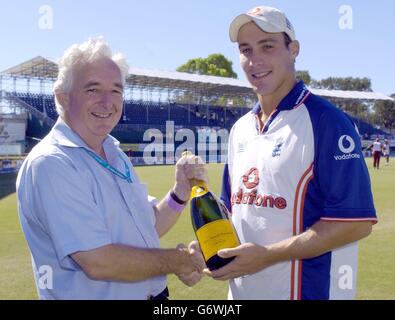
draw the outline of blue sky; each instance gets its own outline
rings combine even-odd
[[[395,1],[391,0],[323,0],[283,0],[279,1],[227,0],[93,0],[60,0],[56,1],[18,0],[0,0],[0,67],[1,71],[38,55],[54,59],[59,58],[67,47],[76,42],[81,42],[92,36],[103,35],[115,51],[121,51],[127,56],[129,63],[135,67],[166,70],[174,70],[190,58],[205,57],[213,53],[222,53],[233,62],[234,69],[241,80],[245,79],[239,65],[237,46],[228,39],[228,27],[231,20],[237,15],[259,5],[274,6],[285,11],[295,27],[297,37],[301,44],[301,52],[297,62],[297,70],[308,70],[313,78],[320,79],[331,76],[342,76],[367,77],[372,80],[373,90],[387,94],[395,93]],[[51,29],[41,29],[39,22],[43,22],[43,13],[38,10],[47,4],[53,11],[53,24]],[[339,8],[345,4],[352,9],[352,29],[341,29],[338,24],[347,13],[339,13]]]

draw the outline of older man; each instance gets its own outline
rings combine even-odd
[[[114,55],[101,38],[70,47],[65,53],[59,64],[59,73],[54,89],[59,119],[48,135],[31,151],[20,170],[17,181],[17,192],[21,224],[31,252],[35,279],[40,298],[45,299],[161,299],[167,298],[166,274],[175,273],[189,286],[199,280],[204,263],[202,257],[191,244],[188,248],[180,246],[174,249],[159,249],[159,238],[173,226],[184,207],[191,189],[190,179],[208,180],[204,164],[190,164],[197,162],[195,157],[182,158],[176,165],[175,186],[159,204],[148,197],[146,185],[141,183],[128,158],[119,148],[119,142],[109,135],[121,117],[123,104],[123,90],[128,67],[122,55]]]

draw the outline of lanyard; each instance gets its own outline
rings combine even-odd
[[[115,175],[125,180],[129,183],[133,183],[132,182],[130,171],[128,166],[126,162],[120,157],[124,164],[125,168],[125,174],[122,173],[118,170],[105,161],[95,153],[87,149],[83,148],[88,154],[102,166],[106,169],[108,170]]]

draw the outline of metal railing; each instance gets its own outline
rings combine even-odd
[[[55,124],[55,120],[52,119],[42,112],[41,112],[15,95],[15,94],[8,92],[4,92],[3,98],[4,97],[9,100],[9,101],[12,105],[13,103],[20,107],[25,109],[38,119],[42,121],[46,124],[51,127]]]

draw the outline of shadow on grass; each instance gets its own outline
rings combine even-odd
[[[17,173],[2,173],[4,174],[0,174],[0,200],[11,194],[16,192],[16,187],[15,185],[16,181]]]

